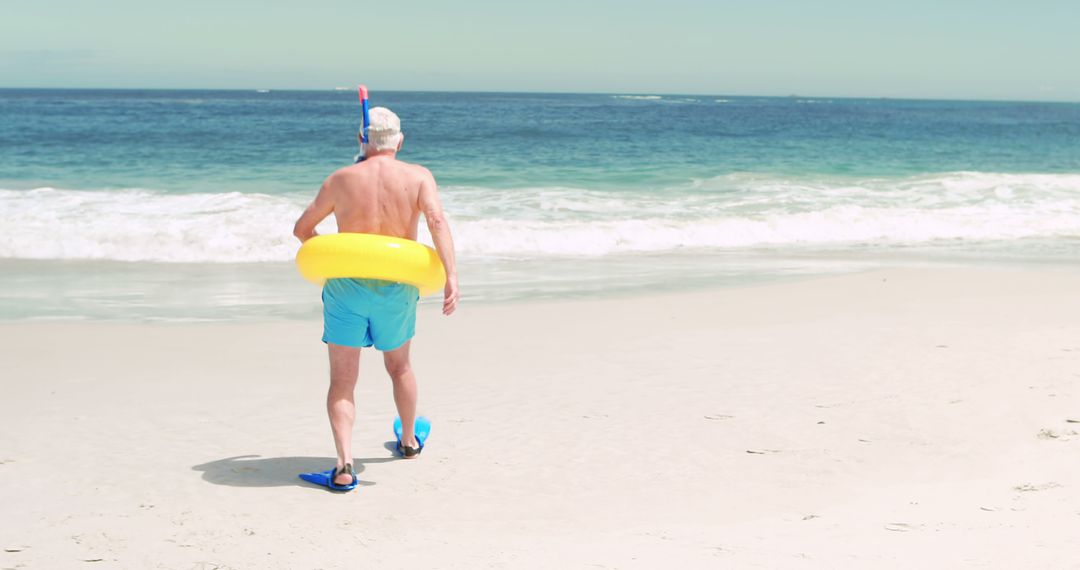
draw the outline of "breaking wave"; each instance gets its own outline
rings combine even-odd
[[[770,175],[736,174],[698,180],[676,187],[619,191],[553,187],[508,189],[447,187],[442,190],[460,254],[474,257],[526,257],[605,256],[638,253],[772,247],[848,248],[928,244],[967,245],[1032,238],[1069,239],[1080,238],[1080,174],[1008,174],[960,172],[889,179],[797,179]],[[0,190],[0,258],[45,259],[103,259],[132,261],[219,263],[289,261],[298,247],[290,228],[311,196],[240,193],[175,193],[146,189],[110,189],[84,190],[38,188],[27,190]],[[321,225],[322,232],[336,231],[332,220]],[[422,228],[421,242],[432,243]]]

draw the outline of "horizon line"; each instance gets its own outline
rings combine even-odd
[[[623,92],[585,91],[558,91],[524,90],[514,91],[451,89],[381,89],[378,91],[405,93],[434,93],[550,95],[663,96],[725,97],[783,99],[829,99],[946,102],[999,103],[1080,104],[1080,100],[1011,99],[889,96],[788,94],[789,95],[777,95],[719,93],[688,93],[657,91]],[[322,88],[227,87],[105,87],[101,86],[87,87],[20,87],[0,86],[0,91],[26,90],[31,91],[207,91],[234,92],[348,92],[355,91],[356,86],[347,87],[341,86]]]

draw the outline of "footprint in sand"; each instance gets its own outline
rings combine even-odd
[[[913,531],[920,530],[921,525],[914,525],[907,523],[889,523],[885,525],[883,529],[896,532],[908,532]]]
[[[1043,429],[1035,436],[1040,439],[1056,439],[1060,437],[1060,435],[1052,430],[1048,429]]]
[[[1054,488],[1057,488],[1063,486],[1061,484],[1054,482],[1047,482],[1047,483],[1036,485],[1027,483],[1019,485],[1013,487],[1013,490],[1021,493],[1042,491]]]

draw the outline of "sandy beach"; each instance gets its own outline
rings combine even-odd
[[[421,410],[435,425],[420,461],[395,460],[390,450],[393,403],[380,356],[367,350],[362,358],[355,446],[362,487],[343,496],[303,483],[296,473],[331,468],[333,449],[323,408],[327,367],[319,320],[239,324],[122,324],[103,322],[10,322],[0,325],[3,395],[0,406],[0,568],[158,568],[167,569],[324,568],[1080,568],[1080,273],[1047,270],[895,269],[816,280],[665,295],[557,302],[466,304],[450,319],[422,306],[413,353],[421,391]]]

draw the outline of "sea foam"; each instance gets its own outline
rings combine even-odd
[[[563,187],[502,189],[448,186],[442,190],[460,254],[474,258],[598,257],[642,253],[703,251],[748,248],[847,248],[927,245],[966,247],[1031,238],[1064,241],[1080,238],[1080,174],[1007,174],[963,172],[898,178],[846,179],[808,179],[749,174],[727,175],[649,191],[595,190]],[[147,189],[75,190],[40,188],[29,190],[0,190],[0,258],[45,259],[104,259],[126,261],[214,263],[279,262],[291,260],[298,245],[291,233],[293,223],[311,196],[240,193],[169,193]],[[332,218],[320,226],[320,232],[336,231]],[[421,223],[420,242],[432,243]]]

